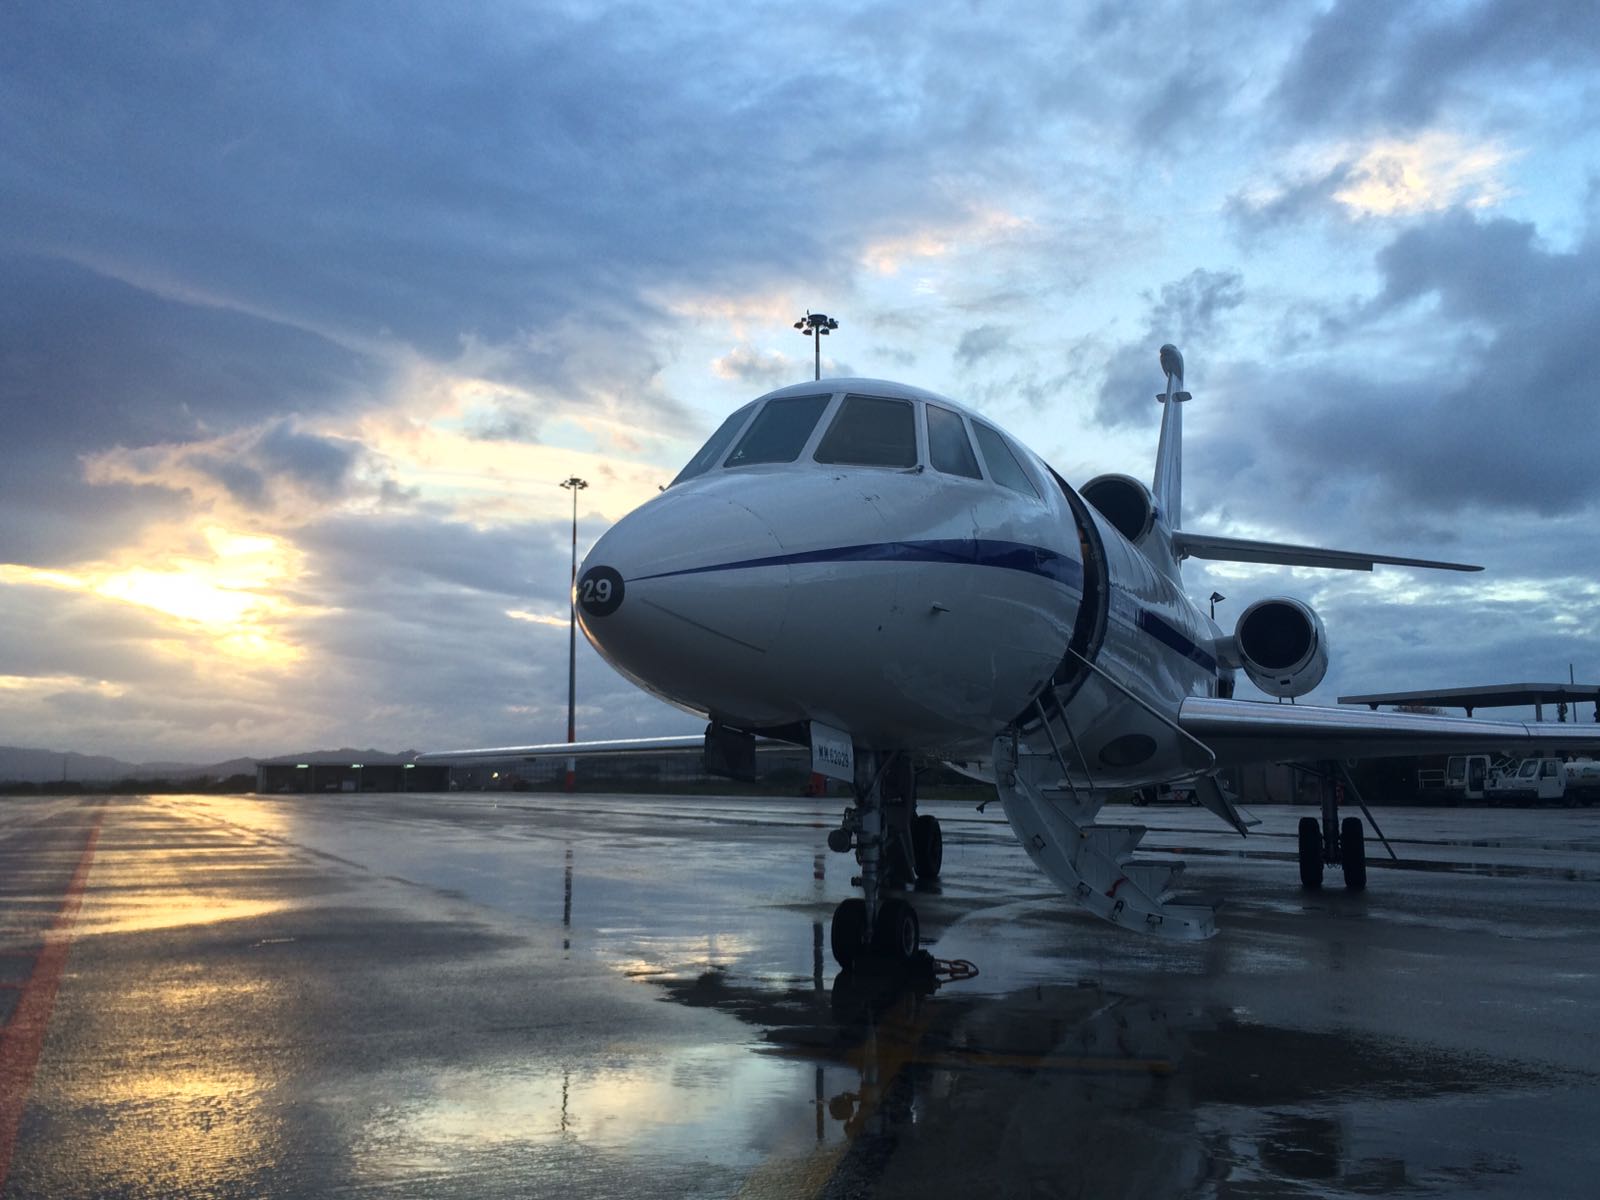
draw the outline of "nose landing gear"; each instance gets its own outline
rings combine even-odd
[[[905,754],[869,752],[857,755],[869,782],[857,781],[854,807],[845,811],[839,828],[828,833],[829,848],[837,852],[855,851],[862,870],[856,881],[864,895],[840,902],[833,917],[829,944],[839,965],[848,970],[872,960],[900,963],[911,961],[920,947],[920,922],[914,907],[902,897],[881,897],[883,887],[903,886],[914,880],[932,881],[942,868],[942,831],[936,817],[916,813],[916,784],[914,766]]]

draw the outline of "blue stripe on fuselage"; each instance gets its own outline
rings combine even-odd
[[[961,564],[1019,571],[1047,578],[1082,593],[1083,565],[1076,559],[1042,547],[995,539],[933,539],[913,541],[898,541],[810,550],[707,565],[637,577],[629,583],[699,574],[777,566],[851,562],[915,562]],[[1135,627],[1182,656],[1214,674],[1216,659],[1150,609],[1138,609]]]
[[[1137,616],[1137,624],[1139,629],[1208,671],[1214,674],[1217,668],[1216,659],[1177,629],[1151,610],[1139,609]]]
[[[849,562],[917,562],[973,565],[1021,571],[1050,579],[1081,591],[1083,584],[1082,565],[1075,559],[1041,547],[993,539],[936,539],[932,540],[886,542],[804,551],[683,569],[644,576],[630,582],[723,571],[789,565]]]

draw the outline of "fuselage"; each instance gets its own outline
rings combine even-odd
[[[1042,745],[1044,720],[1096,787],[1181,777],[1207,765],[1170,719],[1185,696],[1218,694],[1217,627],[1183,595],[1175,569],[1152,562],[1030,451],[983,417],[935,393],[879,380],[843,379],[796,385],[766,395],[733,415],[670,487],[608,530],[585,559],[573,595],[584,634],[614,667],[657,696],[734,728],[776,732],[818,722],[849,733],[859,747],[969,760],[987,755],[996,735],[1010,726]]]

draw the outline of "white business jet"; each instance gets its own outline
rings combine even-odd
[[[1181,525],[1182,355],[1162,346],[1163,414],[1153,485],[1112,473],[1075,488],[990,420],[935,392],[856,377],[798,384],[765,395],[732,414],[666,489],[602,535],[585,560],[572,595],[584,634],[606,660],[642,688],[710,720],[705,736],[497,748],[423,755],[425,762],[703,748],[709,768],[740,777],[752,774],[758,738],[810,746],[814,770],[850,785],[855,800],[828,844],[859,859],[862,896],[842,902],[832,918],[832,951],[845,968],[869,954],[905,960],[919,948],[918,915],[894,886],[939,875],[943,846],[937,818],[917,812],[915,762],[938,759],[995,785],[1018,842],[1071,901],[1113,923],[1159,936],[1193,940],[1215,933],[1212,908],[1173,899],[1181,863],[1134,858],[1142,827],[1094,822],[1110,793],[1178,782],[1242,835],[1247,823],[1216,778],[1222,768],[1256,762],[1334,763],[1345,759],[1531,745],[1594,746],[1598,737],[1579,728],[1284,704],[1317,686],[1329,666],[1329,640],[1315,611],[1296,598],[1259,599],[1226,634],[1182,590],[1183,557],[1368,570],[1377,564],[1473,571],[1477,566],[1234,539],[1189,532]],[[1324,805],[1324,818],[1300,822],[1300,868],[1307,886],[1319,885],[1325,864],[1342,867],[1348,887],[1365,885],[1364,827]],[[1279,703],[1233,699],[1236,671]]]

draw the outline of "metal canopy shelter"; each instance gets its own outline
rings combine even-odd
[[[1577,716],[1576,704],[1581,701],[1595,703],[1596,720],[1600,722],[1600,683],[1570,683],[1517,683],[1338,697],[1340,704],[1365,704],[1375,711],[1382,705],[1423,705],[1446,708],[1460,707],[1471,717],[1475,708],[1534,707],[1537,720],[1543,720],[1543,705],[1550,703],[1571,703],[1574,721]]]

